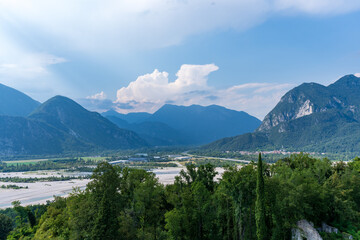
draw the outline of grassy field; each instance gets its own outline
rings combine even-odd
[[[7,161],[3,161],[3,163],[6,163],[8,165],[25,164],[33,164],[38,162],[47,161],[50,159],[33,159],[31,160],[21,160]]]
[[[99,161],[103,161],[107,159],[109,157],[81,157],[82,159],[87,160]]]
[[[74,159],[72,158],[49,158],[47,159],[34,159],[18,160],[6,161],[2,161],[2,162],[7,164],[8,165],[25,164],[23,165],[34,164],[40,162],[46,161],[57,160],[61,160]],[[84,160],[89,161],[87,160],[98,161],[102,161],[106,160],[106,157],[80,157]]]

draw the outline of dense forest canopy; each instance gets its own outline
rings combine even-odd
[[[357,158],[347,164],[343,162],[332,162],[326,159],[316,159],[304,154],[290,156],[270,165],[262,162],[248,164],[241,167],[237,166],[228,167],[220,180],[216,178],[216,169],[211,163],[197,167],[190,164],[176,178],[174,183],[166,186],[160,184],[154,173],[139,169],[122,168],[103,162],[93,171],[92,180],[84,191],[76,190],[67,198],[57,197],[53,202],[46,205],[23,207],[14,202],[14,208],[5,210],[0,215],[1,227],[0,238],[5,239],[6,234],[8,239],[163,239],[185,240],[216,239],[247,239],[259,239],[278,240],[291,238],[291,229],[295,227],[297,221],[304,219],[313,222],[315,226],[320,226],[323,222],[338,228],[341,232],[350,234],[356,239],[360,239],[360,159]],[[324,239],[342,239],[341,234],[322,234]],[[259,186],[259,178],[264,182]]]

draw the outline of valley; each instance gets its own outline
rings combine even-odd
[[[99,208],[114,211],[118,216],[113,218],[114,222],[135,221],[139,223],[131,229],[119,229],[136,240],[134,232],[148,234],[154,240],[158,234],[178,235],[178,229],[193,240],[196,230],[190,225],[183,229],[179,221],[198,224],[198,220],[193,220],[189,212],[196,212],[195,219],[205,219],[208,229],[204,229],[207,235],[216,238],[220,232],[212,232],[211,227],[226,229],[228,239],[238,231],[237,224],[243,228],[243,234],[251,239],[255,231],[253,220],[256,216],[254,209],[257,202],[260,165],[264,169],[266,206],[268,210],[266,217],[274,236],[287,237],[300,219],[310,219],[318,226],[324,221],[335,225],[344,233],[358,238],[358,227],[347,223],[342,219],[350,213],[353,224],[358,224],[357,218],[359,202],[358,190],[359,166],[359,114],[356,107],[360,102],[358,95],[350,94],[350,89],[360,92],[360,79],[349,74],[328,87],[317,84],[303,84],[289,91],[261,122],[247,113],[213,105],[205,107],[197,105],[181,106],[167,104],[152,114],[146,113],[121,114],[112,110],[100,113],[89,111],[76,102],[66,97],[56,96],[41,104],[33,103],[29,105],[28,115],[0,115],[0,212],[12,216],[20,216],[27,210],[27,214],[38,213],[40,208],[49,212],[35,216],[39,228],[29,228],[26,218],[16,225],[11,237],[26,229],[30,235],[40,239],[53,234],[53,226],[49,228],[46,221],[52,222],[59,218],[73,219],[74,226],[86,219],[95,225],[94,216],[102,216]],[[86,238],[88,226],[75,227],[64,225],[56,225],[64,232],[70,231]],[[156,223],[146,215],[150,213],[155,215]],[[146,230],[142,229],[141,222],[151,227]],[[90,204],[96,213],[87,210]],[[238,207],[244,212],[238,217]],[[328,205],[333,209],[322,208]],[[323,218],[319,219],[318,210]]]

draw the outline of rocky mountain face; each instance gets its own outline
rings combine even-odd
[[[305,83],[291,90],[284,95],[272,111],[266,116],[258,129],[253,133],[220,140],[203,147],[206,149],[229,150],[262,150],[287,149],[305,151],[328,152],[358,152],[360,148],[360,78],[353,75],[347,75],[327,87],[316,83]]]
[[[327,87],[316,83],[305,83],[293,89],[284,95],[274,109],[268,114],[266,116],[257,131],[264,132],[268,131],[272,128],[283,122],[287,122],[318,112],[325,112],[332,109],[340,110],[357,120],[360,120],[360,79],[353,75],[347,75]]]

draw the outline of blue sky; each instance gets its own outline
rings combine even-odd
[[[38,100],[43,101],[57,94],[65,95],[77,100],[89,109],[101,111],[113,108],[121,112],[138,111],[154,111],[166,102],[183,105],[198,104],[202,105],[217,104],[233,109],[245,111],[262,119],[286,91],[303,82],[316,82],[327,85],[343,75],[360,73],[360,2],[348,0],[236,0],[208,1],[164,0],[106,1],[0,0],[0,82],[23,91]]]

